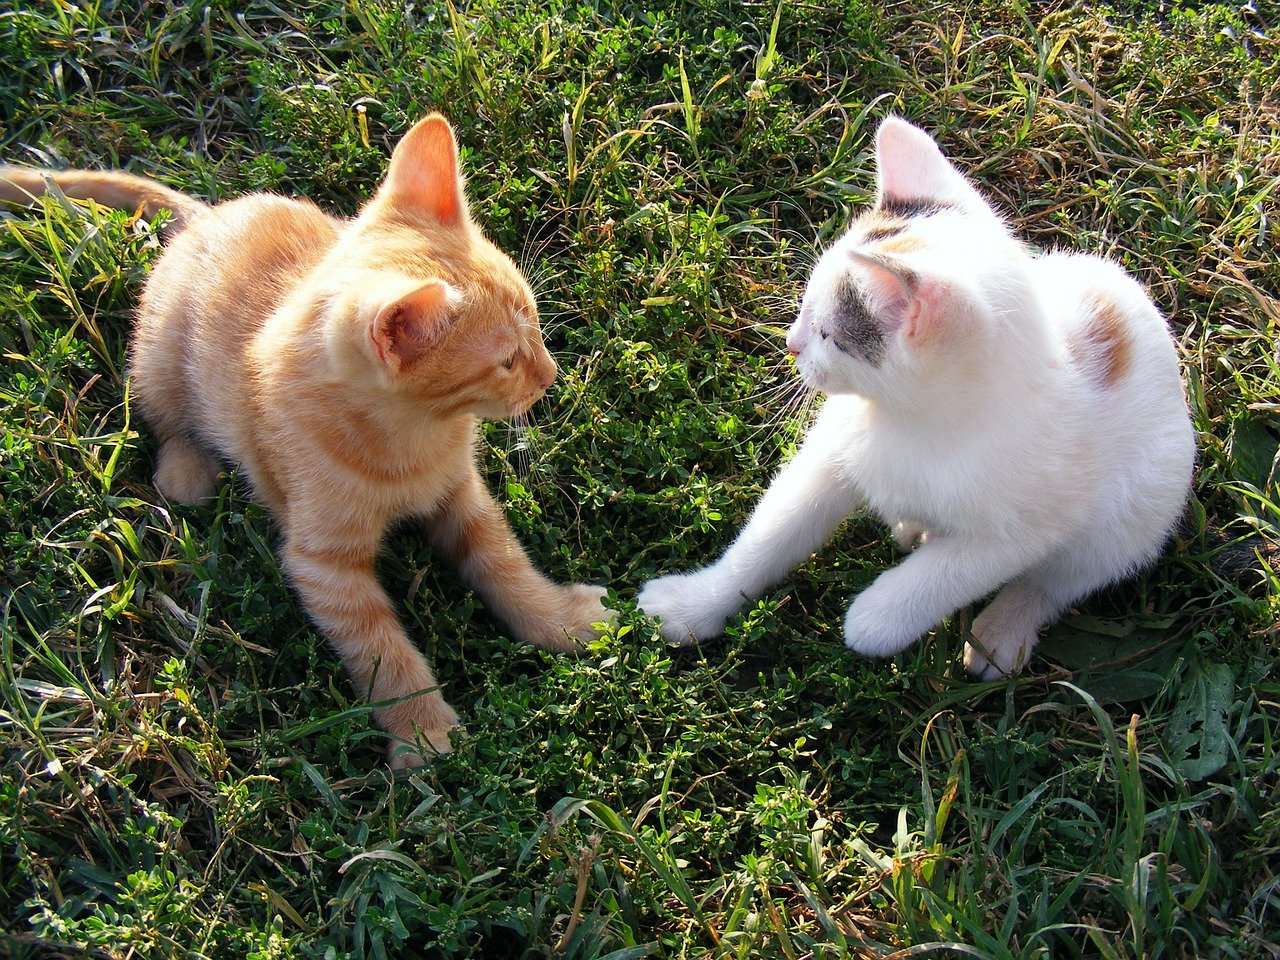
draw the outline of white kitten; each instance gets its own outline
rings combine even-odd
[[[877,136],[878,202],[819,260],[786,343],[806,383],[830,395],[799,452],[779,473],[738,538],[718,562],[697,572],[651,580],[638,597],[642,610],[662,618],[665,636],[681,643],[717,636],[731,615],[810,556],[848,515],[865,507],[893,526],[900,543],[915,550],[856,597],[845,618],[845,644],[864,655],[890,655],[904,649],[957,609],[999,591],[975,622],[964,661],[970,672],[992,679],[1024,665],[1041,629],[1071,603],[1149,563],[1158,555],[1187,499],[1194,457],[1194,439],[1170,331],[1141,286],[1112,262],[1088,255],[1032,255],[926,133],[898,118],[887,119]]]

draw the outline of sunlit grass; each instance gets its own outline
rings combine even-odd
[[[377,183],[390,145],[419,113],[443,108],[458,127],[477,219],[534,276],[562,379],[522,432],[488,428],[485,470],[538,563],[557,578],[611,583],[624,612],[618,630],[575,659],[516,645],[407,524],[390,538],[380,573],[468,726],[455,754],[400,780],[384,767],[380,734],[290,593],[273,554],[275,527],[230,475],[217,500],[196,509],[165,504],[149,484],[155,443],[130,404],[124,369],[130,310],[160,243],[154,223],[55,199],[0,219],[0,561],[0,953],[20,957],[840,957],[1254,957],[1280,950],[1276,731],[1277,449],[1280,433],[1276,235],[1280,29],[1251,6],[1120,4],[1114,9],[714,3],[614,8],[506,3],[401,5],[320,1],[297,5],[32,4],[0,14],[0,155],[7,161],[129,167],[211,200],[271,188],[350,213]],[[1023,678],[973,683],[960,666],[967,613],[891,663],[858,660],[838,643],[844,605],[896,557],[886,530],[861,520],[703,650],[670,651],[631,604],[651,575],[708,561],[728,541],[801,433],[805,412],[779,341],[814,255],[870,197],[870,131],[893,108],[929,126],[1034,244],[1115,256],[1151,288],[1179,338],[1201,450],[1193,510],[1164,561],[1055,626]]]

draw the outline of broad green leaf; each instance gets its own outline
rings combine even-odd
[[[1227,727],[1227,715],[1233,691],[1234,676],[1230,667],[1224,664],[1197,665],[1184,677],[1173,712],[1165,729],[1164,740],[1173,767],[1188,780],[1201,780],[1215,773],[1225,765],[1229,757],[1230,739]]]

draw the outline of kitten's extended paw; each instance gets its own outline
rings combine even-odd
[[[389,733],[388,761],[391,768],[397,770],[420,766],[430,761],[436,755],[452,752],[450,734],[464,734],[458,716],[451,706],[435,691],[378,710],[375,715],[380,724]]]
[[[969,674],[981,680],[996,680],[1002,676],[1001,672],[991,664],[983,650],[971,642],[966,642],[964,649],[964,667]]]
[[[545,648],[561,652],[579,652],[582,648],[582,643],[598,636],[599,632],[594,625],[598,623],[616,623],[618,613],[604,605],[607,592],[604,587],[582,584],[571,584],[558,588],[559,598],[555,615],[524,628],[520,634],[523,640]]]
[[[882,591],[877,591],[874,584],[855,599],[847,612],[844,624],[845,646],[865,656],[886,657],[891,656],[905,649],[920,638],[921,634],[903,622],[905,611]]]
[[[688,645],[721,635],[731,610],[727,610],[716,600],[717,592],[706,570],[689,574],[669,575],[649,581],[642,590],[636,603],[645,614],[662,620],[662,633],[668,641],[682,645]]]
[[[607,591],[605,587],[583,584],[572,584],[564,587],[568,599],[565,632],[576,640],[585,641],[595,638],[600,633],[594,625],[598,623],[615,624],[619,614],[605,605]]]

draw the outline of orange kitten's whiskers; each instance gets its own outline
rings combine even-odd
[[[507,458],[518,478],[523,479],[529,475],[538,459],[536,431],[532,428],[531,412],[527,411],[507,421]]]
[[[564,270],[554,266],[544,261],[536,269],[527,273],[531,290],[536,301],[541,305],[545,299],[545,294],[550,285],[561,278],[564,274]]]
[[[559,338],[561,331],[569,327],[571,322],[578,319],[575,314],[565,309],[552,309],[544,305],[540,305],[540,321],[543,339],[558,360],[569,351],[564,348],[552,348]]]
[[[562,225],[551,219],[543,221],[534,232],[525,235],[519,255],[515,259],[517,266],[527,278],[537,273],[532,268],[534,264],[548,248],[562,229]],[[535,291],[539,289],[539,285],[531,280],[530,285]]]

